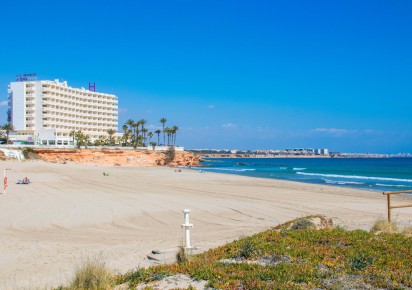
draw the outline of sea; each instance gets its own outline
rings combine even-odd
[[[202,167],[196,169],[202,172],[212,172],[234,174],[238,175],[262,178],[266,178],[325,185],[347,187],[366,190],[386,192],[389,191],[412,190],[412,158],[207,158],[202,163]]]

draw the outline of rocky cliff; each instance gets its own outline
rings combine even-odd
[[[193,153],[184,151],[150,151],[131,150],[93,149],[34,149],[34,151],[39,158],[48,162],[63,163],[83,163],[109,165],[149,166],[197,166],[199,163],[199,157]]]

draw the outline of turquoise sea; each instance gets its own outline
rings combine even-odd
[[[236,158],[232,159],[226,158],[209,158],[202,162],[203,167],[198,170],[241,175],[254,177],[286,180],[309,183],[348,187],[377,191],[387,191],[412,190],[412,158]]]

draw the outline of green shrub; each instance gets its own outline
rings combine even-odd
[[[256,255],[257,253],[256,247],[253,242],[248,239],[243,243],[243,244],[239,252],[239,257],[246,259],[248,259]]]
[[[349,259],[350,266],[352,270],[361,270],[369,266],[373,263],[373,258],[366,253],[362,252],[357,252],[353,257]]]
[[[311,221],[307,219],[301,219],[297,221],[291,226],[292,231],[293,230],[303,230],[310,229],[315,227],[315,224]]]
[[[33,148],[28,147],[24,147],[22,150],[22,153],[25,159],[36,158],[37,154],[36,153],[33,149]]]

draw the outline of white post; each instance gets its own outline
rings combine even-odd
[[[189,222],[189,213],[192,211],[189,209],[183,209],[182,211],[184,214],[184,224],[181,224],[181,228],[184,228],[185,232],[185,248],[188,249],[192,248],[190,238],[190,228],[194,226]]]

